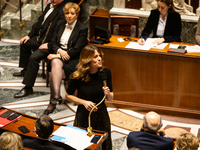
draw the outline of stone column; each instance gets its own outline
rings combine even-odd
[[[115,8],[125,8],[125,0],[114,0],[113,3],[114,3],[113,6]]]
[[[199,16],[200,16],[200,0],[199,1],[199,6],[196,10],[196,15]]]

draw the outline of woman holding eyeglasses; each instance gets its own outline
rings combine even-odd
[[[142,45],[145,44],[145,40],[149,37],[149,35],[153,30],[153,38],[158,38],[151,44],[160,44],[164,42],[173,42],[171,41],[181,42],[180,36],[181,34],[181,28],[182,30],[180,14],[176,12],[175,13],[173,2],[173,0],[157,0],[157,9],[153,10],[151,10],[151,12],[145,27],[144,30],[143,30],[139,40],[138,39],[138,44]]]

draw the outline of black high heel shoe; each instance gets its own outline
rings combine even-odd
[[[58,103],[61,104],[63,103],[63,100],[61,96],[58,98]]]
[[[61,95],[59,98],[53,98],[49,101],[53,104],[56,105],[57,103],[62,104],[63,99],[62,99]]]
[[[61,95],[60,97],[56,99],[57,98],[52,98],[50,101],[50,102],[49,106],[50,104],[54,106],[53,109],[49,110],[50,109],[46,109],[43,114],[47,115],[51,113],[55,110],[56,106],[57,103],[62,104],[63,99],[62,99]]]
[[[56,110],[56,105],[55,105],[50,102],[50,104],[52,104],[54,106],[53,109],[49,110],[50,109],[45,109],[44,114],[44,115],[48,115],[52,113],[54,110],[55,108]]]
[[[55,108],[51,110],[46,109],[43,114],[48,115],[53,112]]]

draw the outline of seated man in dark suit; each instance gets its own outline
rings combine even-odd
[[[37,119],[35,123],[36,133],[38,136],[38,138],[32,139],[24,139],[23,141],[24,147],[40,150],[64,150],[64,148],[59,147],[55,145],[51,142],[49,141],[49,137],[52,133],[54,129],[54,125],[53,121],[50,117],[46,115],[39,116],[41,117]]]
[[[146,114],[143,119],[143,127],[141,131],[131,132],[129,134],[127,138],[127,146],[128,148],[132,148],[133,147],[138,148],[141,150],[173,150],[174,148],[174,143],[173,139],[168,138],[158,135],[158,130],[162,127],[162,123],[161,116],[156,113],[151,111]]]

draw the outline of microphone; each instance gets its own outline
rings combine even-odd
[[[106,97],[106,95],[104,95],[103,99],[96,105],[92,108],[88,116],[88,125],[90,126],[87,127],[88,135],[90,135],[90,136],[94,134],[94,132],[92,130],[90,118],[91,114],[95,107],[99,106],[105,99]],[[103,70],[102,73],[102,78],[104,87],[107,87],[107,82],[106,81],[107,77],[105,72]]]
[[[107,87],[107,81],[106,83],[107,78],[106,74],[103,70],[102,73],[102,78],[104,87]]]

